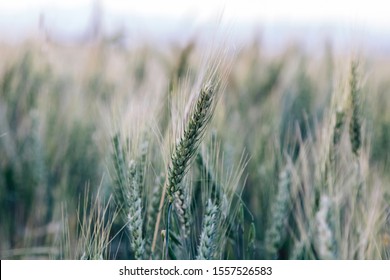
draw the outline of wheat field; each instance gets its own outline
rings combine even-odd
[[[0,259],[324,259],[390,259],[390,106],[390,78],[387,68],[389,57],[368,52],[336,51],[329,42],[315,52],[305,50],[298,42],[289,44],[276,53],[267,52],[257,38],[237,48],[224,44],[205,43],[196,38],[181,45],[173,44],[163,48],[148,42],[129,49],[110,41],[65,45],[33,38],[14,45],[1,43],[0,81]]]

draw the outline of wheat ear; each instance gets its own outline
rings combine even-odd
[[[358,88],[357,71],[357,62],[353,61],[351,65],[350,88],[350,93],[352,112],[349,131],[352,151],[358,157],[361,145],[361,132],[360,99],[360,93]]]
[[[184,190],[182,184],[183,179],[194,157],[203,138],[205,130],[213,114],[214,105],[213,102],[215,95],[214,89],[211,85],[207,85],[202,88],[199,96],[192,113],[188,121],[181,137],[175,146],[168,169],[167,192],[169,202],[174,205],[186,236],[188,234],[189,220]]]
[[[203,223],[202,231],[201,233],[197,259],[200,260],[208,260],[213,259],[215,253],[216,247],[216,241],[218,221],[219,217],[218,212],[219,214],[218,208],[210,199],[207,204],[204,218]]]
[[[140,195],[141,191],[140,190],[138,174],[135,161],[130,161],[129,166],[129,182],[128,195],[127,193],[129,203],[128,216],[128,227],[130,232],[131,238],[131,247],[135,254],[135,258],[139,260],[143,258],[145,251],[145,242],[142,235],[143,222],[142,215],[142,203]]]
[[[267,250],[271,257],[276,258],[279,250],[282,245],[287,230],[286,225],[289,210],[291,202],[289,189],[290,187],[290,171],[286,168],[280,173],[279,180],[279,186],[277,196],[272,208],[272,213],[271,224],[266,233],[265,239],[265,243]]]
[[[330,227],[328,221],[329,212],[331,204],[328,196],[321,196],[320,208],[316,215],[317,235],[316,241],[319,257],[322,259],[334,259],[333,246],[333,235]]]

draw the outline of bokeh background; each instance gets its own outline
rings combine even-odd
[[[159,196],[165,180],[169,149],[163,148],[165,141],[172,144],[173,131],[179,121],[173,117],[175,105],[184,109],[185,104],[172,102],[204,72],[202,59],[214,44],[231,51],[231,71],[225,77],[226,87],[200,150],[208,169],[220,183],[235,184],[234,208],[230,213],[227,242],[216,244],[225,248],[219,258],[238,259],[388,259],[390,255],[389,193],[390,189],[390,73],[390,22],[384,1],[282,1],[160,1],[90,0],[68,1],[30,0],[0,1],[0,258],[5,259],[131,259],[135,257],[131,243],[132,235],[118,216],[115,200],[115,156],[114,135],[122,134],[123,143],[131,142],[130,156],[146,157],[143,200],[145,258],[164,258],[164,241],[159,239],[156,253],[150,253]],[[169,258],[196,258],[207,199],[200,195],[193,209],[194,230],[189,244],[173,243]],[[207,181],[202,172],[202,164],[197,161],[189,172],[188,181],[194,191]],[[235,169],[231,176],[225,172]]]

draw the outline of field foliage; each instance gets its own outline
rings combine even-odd
[[[363,52],[334,51],[330,42],[315,51],[306,51],[298,44],[291,44],[276,53],[267,52],[258,39],[231,49],[228,43],[218,46],[196,40],[164,47],[149,43],[128,48],[106,41],[68,46],[33,39],[17,45],[1,44],[0,52],[0,258],[6,259],[390,259],[390,94],[389,57]]]

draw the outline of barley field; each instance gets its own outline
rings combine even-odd
[[[147,42],[128,48],[108,40],[66,45],[35,38],[14,44],[0,43],[0,259],[289,259],[390,259],[390,91],[389,56],[366,51],[335,50],[329,42],[314,51],[308,51],[295,41],[278,51],[269,53],[256,38],[238,47],[230,46],[228,42],[205,42],[196,37],[183,44],[174,44],[164,47]]]

